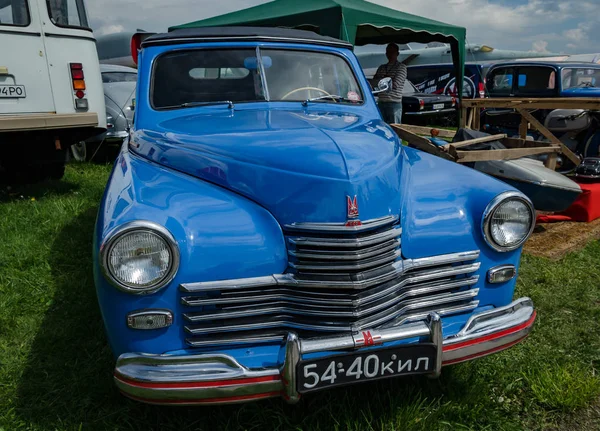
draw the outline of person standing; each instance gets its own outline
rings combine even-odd
[[[386,123],[393,123],[400,124],[402,116],[402,95],[404,86],[407,76],[407,69],[406,65],[398,61],[399,51],[398,45],[391,43],[386,46],[386,55],[388,63],[379,66],[373,80],[376,83],[383,78],[388,77],[392,79],[392,90],[386,93],[380,93],[378,96],[378,105],[383,118]]]

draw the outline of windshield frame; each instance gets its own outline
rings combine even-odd
[[[61,24],[57,22],[54,17],[52,12],[53,10],[50,3],[51,0],[46,0],[46,7],[48,15],[52,24],[57,27],[67,29],[83,30],[93,32],[92,28],[89,25],[89,20],[87,14],[87,9],[85,5],[84,0],[73,0],[77,7],[77,16],[79,17],[80,25]]]
[[[29,6],[29,1],[27,0],[22,0],[25,6],[26,17],[27,19],[25,24],[4,23],[0,23],[0,27],[17,27],[24,28],[30,26],[32,21],[31,18],[31,14]],[[13,5],[8,5],[11,6]]]
[[[171,111],[180,109],[195,108],[199,106],[193,106],[183,107],[179,106],[157,107],[154,103],[154,94],[156,71],[157,64],[161,58],[175,52],[222,50],[250,49],[255,50],[259,72],[264,86],[265,100],[237,101],[234,102],[236,106],[242,104],[269,103],[281,103],[302,104],[305,100],[271,100],[263,62],[263,50],[282,50],[287,51],[310,52],[337,56],[344,61],[352,74],[357,86],[361,93],[361,99],[357,102],[336,102],[330,99],[315,101],[316,104],[324,104],[338,106],[352,106],[356,107],[365,105],[367,97],[361,81],[357,75],[352,64],[345,56],[338,52],[331,50],[326,50],[312,49],[304,47],[295,47],[272,45],[258,45],[254,46],[240,45],[236,45],[201,47],[198,46],[173,49],[161,53],[152,59],[151,74],[148,94],[150,107],[156,111]]]
[[[565,90],[569,90],[587,88],[600,88],[600,83],[590,87],[574,86],[565,87],[563,84],[564,77],[563,75],[566,71],[570,71],[583,69],[584,70],[588,69],[592,70],[596,70],[598,75],[600,75],[600,68],[594,67],[592,62],[589,66],[563,67],[560,72],[560,81],[561,91]],[[572,75],[570,79],[572,80]]]

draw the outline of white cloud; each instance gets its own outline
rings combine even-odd
[[[533,41],[532,47],[533,51],[542,53],[546,53],[549,52],[547,48],[548,46],[548,42],[544,40],[539,40],[534,42]]]
[[[125,30],[125,27],[122,25],[117,25],[113,24],[111,25],[105,25],[95,30],[95,33],[99,35],[104,35],[121,32]]]

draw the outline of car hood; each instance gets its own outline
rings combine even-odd
[[[266,208],[284,225],[301,222],[346,222],[348,217],[347,196],[357,197],[360,219],[364,221],[390,215],[400,215],[401,144],[392,130],[380,120],[343,112],[315,112],[272,109],[237,109],[233,111],[225,109],[182,115],[159,123],[151,130],[134,130],[131,146],[133,152],[163,165],[220,185],[245,196]]]

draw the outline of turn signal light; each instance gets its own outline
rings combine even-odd
[[[85,81],[83,80],[73,80],[73,88],[76,90],[85,90],[86,88]]]
[[[145,330],[161,329],[172,325],[173,321],[173,313],[168,310],[149,309],[132,312],[127,315],[127,326],[132,329]]]
[[[512,280],[516,275],[516,268],[512,265],[505,265],[501,266],[495,267],[488,271],[488,282],[494,284],[502,283]]]

